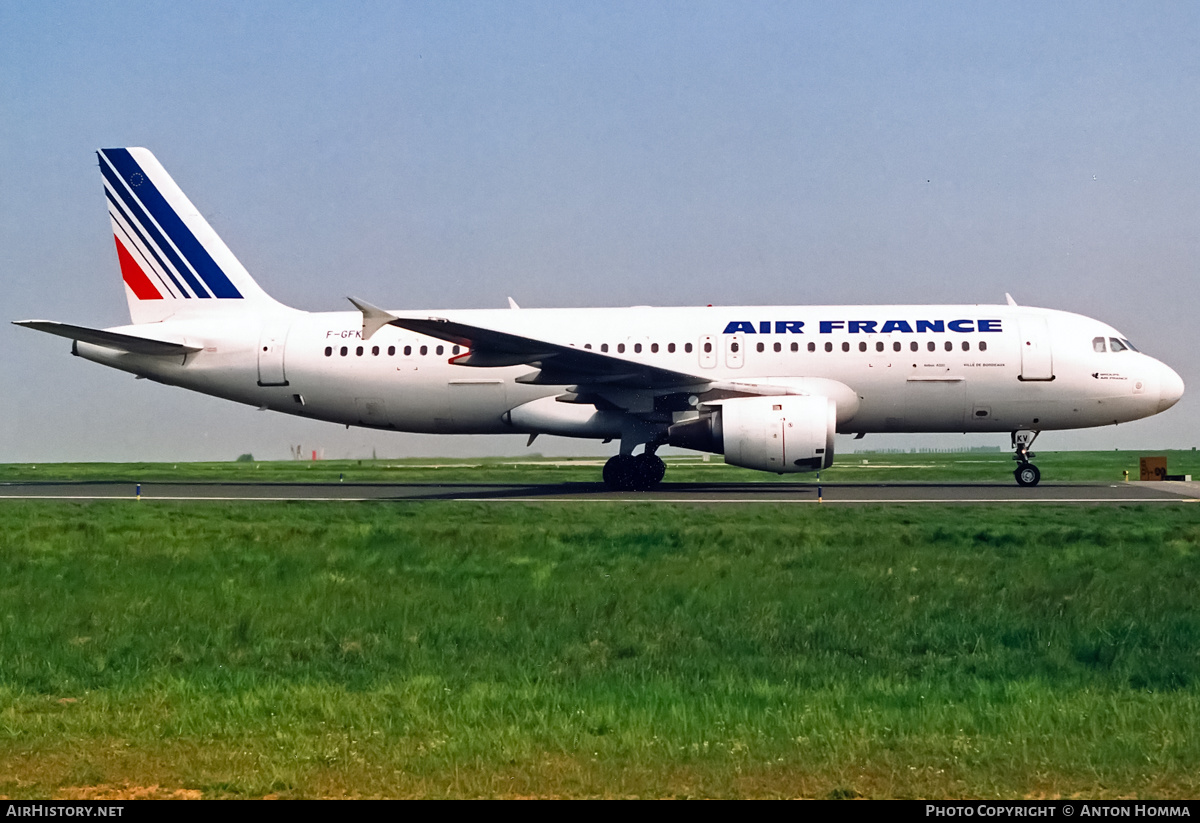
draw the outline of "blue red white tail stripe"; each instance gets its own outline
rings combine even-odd
[[[125,293],[133,324],[156,323],[172,318],[282,314],[293,311],[266,294],[153,154],[143,147],[100,149],[97,154]]]
[[[137,260],[133,257],[117,235],[114,235],[123,280],[130,288],[139,300],[159,300],[163,299],[160,292],[147,276]]]
[[[142,247],[157,262],[156,271],[175,283],[182,297],[189,298],[199,291],[198,296],[208,297],[208,295],[176,253],[158,228],[136,201],[106,167],[102,165],[106,182],[105,194],[109,202],[109,212],[115,226],[125,229],[126,235],[136,235]]]
[[[110,217],[114,227],[114,236],[119,244],[124,241],[127,253],[136,250],[145,264],[145,268],[153,273],[170,297],[191,297],[179,284],[171,270],[161,258],[125,211],[106,188],[105,193],[109,203]],[[154,262],[148,259],[147,253],[154,258]],[[168,278],[173,286],[168,284]],[[126,240],[121,240],[122,235]]]
[[[114,224],[136,236],[149,254],[142,256],[163,282],[169,279],[177,288],[182,297],[241,299],[242,295],[166,199],[150,177],[126,148],[102,149],[99,155]],[[144,273],[145,285],[154,285]],[[129,249],[125,249],[132,264],[133,258]]]

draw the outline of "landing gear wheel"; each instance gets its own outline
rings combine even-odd
[[[618,454],[609,459],[604,465],[602,476],[605,483],[611,490],[626,490],[632,474],[633,456],[629,455]]]
[[[1018,467],[1014,472],[1014,476],[1019,486],[1026,487],[1036,486],[1040,480],[1040,472],[1036,466],[1030,463],[1025,463]]]
[[[613,491],[646,491],[657,485],[663,478],[666,467],[664,462],[655,455],[644,453],[638,456],[617,454],[605,463],[602,475],[605,483]]]
[[[662,459],[651,453],[644,453],[634,458],[637,462],[637,472],[639,483],[637,490],[648,490],[658,485],[662,481],[667,467]]]

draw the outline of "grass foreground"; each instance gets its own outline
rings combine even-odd
[[[1200,615],[1194,589],[1200,570],[1200,510],[1194,506],[833,508],[661,506],[488,506],[465,503],[175,503],[2,501],[0,505],[0,796],[407,797],[1197,797],[1200,791]]]

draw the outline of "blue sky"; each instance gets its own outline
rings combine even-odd
[[[284,302],[309,310],[344,309],[347,293],[390,307],[501,307],[510,293],[524,306],[1001,302],[1006,291],[1023,303],[1075,311],[1110,322],[1200,390],[1196,337],[1200,215],[1200,5],[1193,3],[196,3],[22,3],[0,0],[0,292],[8,319],[39,317],[100,326],[128,321],[93,151],[102,146],[141,145],[151,148],[265,289]],[[524,441],[389,435],[294,420],[159,386],[71,358],[65,342],[5,325],[0,462],[87,459],[227,459],[243,452],[284,459],[293,443],[338,456],[520,452]],[[1196,446],[1199,403],[1191,395],[1162,417],[1107,430],[1043,435],[1041,447],[1152,448]],[[907,437],[868,439],[880,446],[956,445],[968,439]]]

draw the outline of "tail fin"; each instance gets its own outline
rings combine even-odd
[[[262,290],[149,150],[142,148],[110,148],[98,152],[118,256],[132,320],[136,324],[162,321],[169,317],[223,312],[234,307],[284,309]]]

